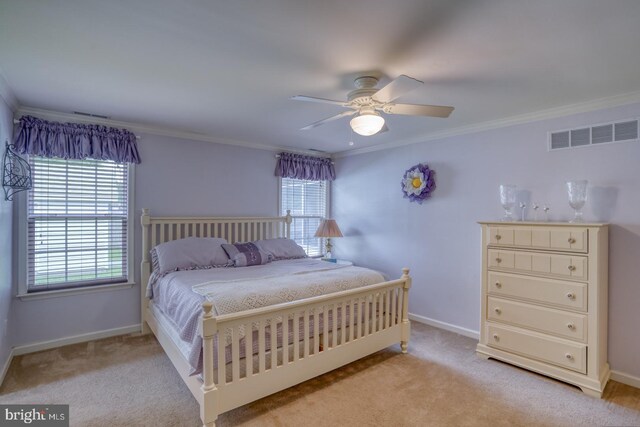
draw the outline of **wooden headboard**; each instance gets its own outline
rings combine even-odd
[[[148,209],[142,209],[141,221],[142,231],[141,294],[141,327],[143,333],[149,331],[145,321],[145,315],[148,304],[146,289],[151,272],[150,250],[158,244],[187,237],[218,237],[223,238],[232,243],[250,241],[269,238],[290,237],[290,227],[292,218],[288,210],[286,216],[278,217],[152,217]]]

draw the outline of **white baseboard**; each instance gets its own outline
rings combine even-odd
[[[420,315],[409,313],[409,319],[417,322],[425,324],[452,332],[475,339],[479,339],[479,332],[448,323],[425,317]]]
[[[23,345],[14,347],[12,352],[13,356],[22,355],[39,351],[60,347],[67,345],[85,342],[100,339],[133,333],[140,331],[140,324],[136,324],[129,326],[99,331],[78,335],[52,340]]]
[[[14,356],[16,356],[73,344],[121,335],[139,332],[141,328],[139,324],[129,326],[100,331],[84,334],[53,340],[35,343],[14,347],[11,351],[0,373],[0,385],[2,384]],[[429,325],[437,328],[442,329],[475,339],[479,339],[479,332],[426,317],[410,313],[409,316],[410,320]],[[610,379],[633,387],[640,388],[640,378],[620,371],[612,370]]]
[[[640,388],[640,378],[620,371],[612,370],[610,378],[615,381],[628,385],[633,387]]]
[[[12,348],[3,367],[1,371],[0,372],[0,384],[1,386],[7,373],[11,363],[14,356],[14,351]]]

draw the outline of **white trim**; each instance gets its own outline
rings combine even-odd
[[[11,349],[3,367],[3,368],[0,372],[0,386],[2,385],[10,366],[14,356],[15,356],[14,349]]]
[[[15,292],[16,296],[20,295],[27,294],[28,266],[28,241],[27,217],[28,191],[19,192],[14,199],[14,212],[13,221],[17,226],[17,237],[14,237],[17,249],[17,261],[17,269],[14,293]]]
[[[50,120],[79,123],[84,123],[99,124],[114,127],[125,128],[137,134],[149,134],[174,138],[215,143],[220,144],[237,146],[278,152],[284,151],[320,157],[318,151],[298,149],[291,147],[277,146],[216,137],[208,135],[192,132],[176,130],[132,122],[81,116],[74,114],[21,106],[17,109],[16,118],[19,118],[24,115],[32,115],[46,120]],[[325,158],[329,153],[323,153]]]
[[[630,386],[635,387],[640,389],[640,378],[623,372],[612,370],[610,379]]]
[[[12,352],[14,356],[22,355],[64,346],[117,336],[140,332],[140,324],[133,325],[88,333],[47,341],[43,341],[14,347]]]
[[[131,280],[125,283],[118,283],[99,285],[94,285],[82,287],[63,289],[57,289],[46,291],[27,293],[20,293],[15,296],[23,301],[28,300],[34,300],[54,298],[74,295],[101,292],[110,291],[133,287],[136,283]]]
[[[282,197],[282,177],[278,176],[277,178],[278,184],[277,182],[278,188],[277,207],[277,215],[281,215]]]
[[[0,97],[6,102],[10,109],[14,112],[19,109],[19,104],[12,90],[3,74],[2,69],[0,69]]]
[[[325,192],[325,218],[333,218],[331,208],[332,210],[331,195],[332,181],[325,181],[326,185]]]
[[[127,178],[128,182],[127,195],[128,210],[127,217],[127,254],[128,284],[135,284],[135,265],[134,261],[135,257],[135,235],[134,231],[135,217],[135,163],[129,163],[127,170]]]
[[[127,327],[111,329],[97,332],[69,337],[63,339],[48,341],[12,348],[0,373],[0,386],[3,383],[12,361],[15,356],[72,344],[116,336],[139,332],[140,325],[132,325]],[[413,314],[409,314],[410,320],[430,325],[437,328],[446,330],[476,339],[478,338],[478,333],[474,331],[431,319],[421,316]],[[640,388],[640,378],[620,371],[611,370],[611,379],[617,382],[625,384],[633,387]]]
[[[471,338],[475,339],[479,339],[479,332],[459,326],[451,324],[419,315],[411,313],[409,313],[409,319],[414,321],[452,332]]]
[[[562,106],[505,118],[501,119],[477,123],[423,135],[419,137],[385,143],[377,145],[334,153],[332,157],[337,158],[395,148],[403,146],[461,135],[491,130],[526,123],[578,114],[640,102],[640,91],[637,91],[590,101]]]

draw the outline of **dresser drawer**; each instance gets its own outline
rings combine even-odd
[[[539,278],[499,272],[489,271],[488,274],[487,290],[490,295],[512,297],[556,306],[562,308],[567,308],[586,312],[588,307],[587,302],[587,285],[583,283],[572,282],[543,278]]]
[[[586,375],[587,346],[558,338],[556,338],[537,333],[510,327],[491,324],[487,324],[488,342],[489,346],[518,354],[582,373]]]
[[[518,247],[528,249],[553,250],[571,252],[588,253],[588,230],[584,228],[574,227],[545,227],[513,226],[493,226],[488,228],[489,238],[489,244],[493,246]]]
[[[587,332],[587,316],[575,313],[519,302],[502,299],[494,297],[488,297],[487,310],[487,319],[492,321],[506,323],[539,331],[545,333],[550,333],[565,338],[586,342]]]
[[[507,270],[535,274],[541,274],[563,278],[569,278],[579,280],[588,280],[588,257],[575,255],[566,255],[551,253],[543,253],[520,251],[516,251],[497,249],[488,249],[488,268],[493,269]]]

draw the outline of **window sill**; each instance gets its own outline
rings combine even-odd
[[[103,292],[133,287],[136,283],[131,281],[130,282],[122,283],[99,285],[89,287],[54,290],[29,293],[19,293],[16,297],[24,301],[29,300],[34,300],[54,298],[90,293]]]

